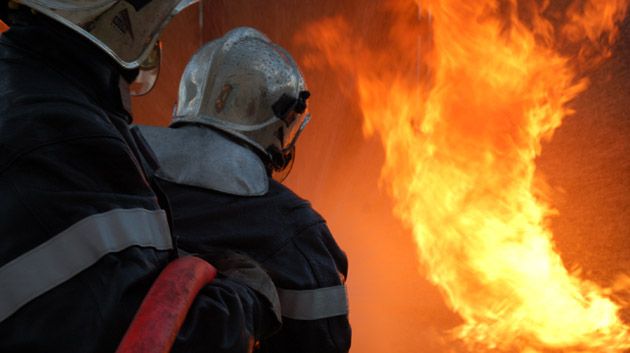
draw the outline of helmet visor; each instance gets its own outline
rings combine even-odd
[[[160,71],[161,55],[161,42],[157,41],[147,58],[143,61],[139,67],[139,72],[137,77],[131,84],[129,89],[132,96],[141,96],[149,93],[156,83]]]
[[[288,124],[287,128],[285,129],[282,143],[283,149],[285,151],[293,148],[299,136],[311,119],[311,115],[307,110],[302,113],[292,112],[284,119]]]

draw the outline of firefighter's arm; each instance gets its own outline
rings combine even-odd
[[[268,275],[255,261],[244,255],[226,250],[211,249],[203,254],[194,254],[209,262],[219,270],[217,277],[211,284],[204,287],[195,301],[177,338],[172,352],[210,352],[225,353],[250,352],[252,342],[265,338],[277,331],[281,324],[278,297],[274,286]]]

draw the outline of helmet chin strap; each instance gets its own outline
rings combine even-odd
[[[285,150],[281,150],[275,146],[272,146],[267,149],[267,151],[270,157],[270,163],[272,171],[278,172],[284,170],[292,161],[294,156],[295,150],[295,146],[293,145]]]
[[[281,166],[277,167],[272,163],[272,167],[270,173],[271,177],[278,182],[282,183],[290,173],[292,169],[295,159],[295,147],[293,144],[291,147],[286,149],[285,152],[279,152],[282,158],[281,162]]]

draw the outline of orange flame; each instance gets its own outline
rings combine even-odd
[[[626,16],[627,0],[589,0],[553,5],[549,1],[443,0],[419,1],[389,1],[386,11],[394,20],[387,45],[371,45],[359,29],[350,28],[342,18],[330,18],[308,27],[317,49],[304,57],[303,64],[316,67],[327,64],[354,77],[364,117],[364,135],[379,135],[387,154],[381,177],[396,202],[395,213],[411,227],[431,280],[442,289],[450,306],[466,321],[453,332],[475,352],[486,350],[536,352],[555,350],[566,352],[619,352],[630,347],[629,327],[618,318],[619,306],[609,299],[609,291],[568,272],[554,248],[547,218],[555,213],[544,196],[545,184],[536,173],[535,158],[541,153],[541,145],[571,112],[565,105],[588,87],[583,75],[611,55],[610,47],[617,35],[616,24]]]

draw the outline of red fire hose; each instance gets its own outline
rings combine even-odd
[[[212,265],[197,257],[187,256],[178,259],[170,263],[161,273],[148,292],[116,352],[117,353],[166,353],[170,351],[179,330],[194,299],[202,287],[212,281],[216,275],[217,271]]]

